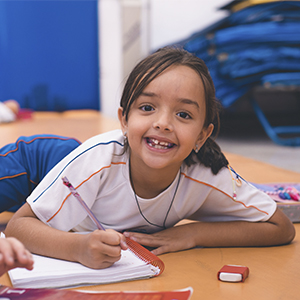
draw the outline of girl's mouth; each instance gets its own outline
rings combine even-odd
[[[160,141],[156,139],[150,138],[146,138],[146,141],[148,145],[154,148],[159,149],[169,149],[175,146],[175,144],[162,141]]]

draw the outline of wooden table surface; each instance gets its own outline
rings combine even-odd
[[[161,255],[160,258],[165,262],[165,271],[158,277],[149,279],[110,284],[85,287],[80,289],[99,291],[164,291],[185,288],[191,286],[194,290],[192,300],[205,299],[214,299],[231,300],[235,299],[252,300],[300,300],[300,289],[299,285],[300,275],[300,224],[295,224],[297,232],[295,240],[290,245],[275,247],[235,248],[203,248],[189,250]],[[244,283],[234,283],[222,282],[217,279],[217,272],[224,264],[246,265],[250,271],[249,276]],[[0,279],[0,284],[4,285],[11,286],[10,279],[6,273]]]
[[[297,234],[295,239],[290,245],[275,247],[236,248],[201,248],[161,255],[160,258],[164,261],[166,268],[163,274],[158,277],[150,279],[87,287],[90,290],[115,291],[124,290],[128,291],[137,290],[167,290],[180,289],[190,286],[195,290],[191,299],[228,299],[275,300],[279,299],[300,300],[300,224],[295,224]],[[108,130],[119,128],[117,120],[107,118],[94,111],[81,111],[79,112],[55,113],[35,113],[32,120],[19,121],[14,123],[0,125],[0,147],[7,143],[15,141],[18,136],[42,133],[51,133],[75,137],[83,141],[92,136]],[[300,173],[292,172],[234,154],[225,153],[234,169],[249,181],[259,183],[282,182],[300,182]],[[217,281],[217,272],[224,264],[233,264],[249,266],[250,274],[244,283],[229,283]],[[10,281],[6,273],[0,279],[1,284],[10,285]],[[6,222],[11,214],[5,213],[0,216],[0,221]]]

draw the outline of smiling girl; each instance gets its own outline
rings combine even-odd
[[[126,83],[118,112],[121,128],[89,139],[56,165],[28,198],[26,203],[14,216],[7,226],[6,234],[20,239],[31,252],[78,262],[93,268],[108,267],[120,258],[121,249],[126,249],[125,235],[153,249],[155,255],[197,247],[260,246],[279,245],[292,242],[295,232],[291,222],[276,206],[275,202],[242,179],[228,164],[227,160],[211,136],[214,128],[218,129],[219,122],[218,113],[219,104],[215,97],[213,82],[203,61],[184,50],[164,47],[143,60],[134,68]],[[82,208],[62,182],[62,176],[67,176],[107,231],[98,230]],[[190,219],[196,222],[175,226],[181,219]],[[86,235],[75,234],[69,231],[90,231]]]

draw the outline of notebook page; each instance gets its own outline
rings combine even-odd
[[[129,250],[122,250],[121,259],[110,267],[105,269],[96,270],[84,266],[79,263],[66,261],[42,256],[37,255],[33,255],[35,263],[34,264],[34,269],[31,271],[21,268],[12,269],[8,272],[14,287],[33,288],[58,287],[76,286],[81,285],[100,284],[151,277],[157,275],[160,270],[158,268],[146,263],[140,259]]]

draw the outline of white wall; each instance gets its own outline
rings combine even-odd
[[[138,61],[152,51],[160,47],[177,42],[188,37],[192,34],[226,16],[226,12],[217,10],[219,7],[229,2],[229,0],[120,0],[98,0],[99,4],[99,35],[100,89],[101,112],[112,117],[116,117],[122,90],[128,72],[127,69],[133,68]],[[130,10],[132,10],[132,17],[130,17]],[[135,22],[132,22],[132,18],[135,18]],[[137,24],[140,26],[137,31]],[[129,22],[132,26],[127,26]]]
[[[192,34],[209,25],[223,18],[227,14],[223,11],[217,9],[230,1],[228,0],[150,0],[150,11],[151,9],[150,20],[151,50],[179,41],[188,37]]]
[[[99,71],[100,69],[99,78],[100,82],[99,84],[100,106],[101,110],[106,116],[117,117],[118,99],[120,96],[120,83],[122,80],[120,69],[122,62],[122,58],[121,19],[121,8],[118,0],[98,0],[99,32]]]

